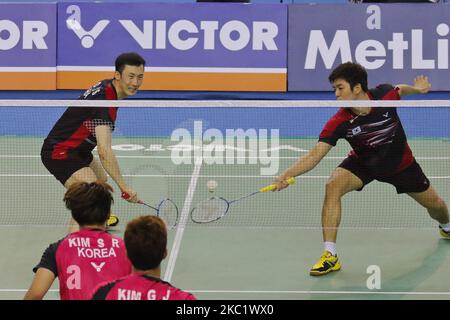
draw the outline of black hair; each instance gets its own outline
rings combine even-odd
[[[106,222],[110,215],[111,205],[113,202],[113,198],[112,194],[113,190],[111,186],[104,182],[95,182],[91,183],[83,182],[78,182],[69,187],[69,188],[65,194],[63,200],[67,208],[71,211],[73,219],[81,226],[86,225],[102,225]]]
[[[167,242],[167,229],[162,219],[156,216],[142,216],[134,219],[128,223],[125,231],[124,238],[125,245],[128,257],[135,269],[142,270],[149,270],[157,268],[165,257]]]
[[[119,55],[116,59],[115,64],[115,70],[119,72],[121,74],[126,65],[137,66],[141,66],[142,64],[145,68],[145,60],[138,54],[133,52],[129,52],[127,53],[123,53]]]
[[[340,65],[334,69],[331,73],[328,78],[330,83],[332,83],[338,79],[342,79],[349,83],[352,90],[357,84],[360,84],[363,91],[366,92],[368,91],[368,82],[367,78],[368,78],[367,72],[363,66],[357,63],[347,62]]]

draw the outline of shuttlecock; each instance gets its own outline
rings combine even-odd
[[[218,185],[217,181],[213,180],[209,180],[207,183],[207,187],[209,192],[214,192]]]

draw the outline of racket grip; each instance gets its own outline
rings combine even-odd
[[[121,196],[124,200],[128,200],[130,197],[130,195],[126,192],[122,192]],[[137,203],[142,204],[143,204],[142,200],[138,200]]]
[[[259,191],[261,192],[265,192],[272,191],[277,188],[275,184],[272,184],[260,189]],[[296,181],[295,177],[292,177],[286,180],[286,182],[290,185],[294,184]]]

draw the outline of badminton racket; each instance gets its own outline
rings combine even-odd
[[[156,215],[160,217],[165,223],[168,229],[172,229],[177,225],[179,217],[179,212],[178,208],[174,202],[169,198],[164,199],[155,207],[148,204],[141,200],[136,203],[143,205],[152,209],[156,211]],[[130,198],[129,194],[125,192],[122,193],[122,198],[126,200]]]
[[[232,200],[228,200],[222,197],[212,197],[201,202],[196,205],[191,211],[190,215],[193,222],[201,224],[213,222],[218,220],[224,217],[229,211],[231,205],[235,203],[261,193],[264,193],[276,189],[276,184],[271,184],[256,191],[248,194],[236,199]],[[295,178],[293,177],[285,181],[290,185],[295,184]]]

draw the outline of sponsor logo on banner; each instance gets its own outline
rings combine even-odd
[[[20,26],[13,21],[9,20],[0,20],[0,32],[6,32],[7,36],[4,38],[0,38],[0,50],[4,51],[13,49],[17,47],[22,49],[31,50],[35,49],[40,50],[46,50],[48,47],[45,38],[48,33],[48,24],[44,21],[30,21],[24,20]]]
[[[434,89],[443,90],[450,89],[448,79],[449,55],[449,31],[450,11],[444,10],[439,6],[434,6],[415,4],[414,6],[397,4],[377,5],[351,6],[329,5],[316,6],[294,5],[289,8],[290,27],[289,32],[289,90],[329,90],[328,76],[332,69],[343,62],[352,61],[362,64],[369,71],[369,84],[375,85],[379,83],[411,83],[418,74],[428,75],[431,79]],[[326,25],[320,22],[326,20]]]
[[[56,89],[56,4],[28,4],[0,3],[0,90],[43,90]]]
[[[68,7],[66,12],[71,15],[66,20],[67,27],[75,33],[77,37],[81,40],[81,45],[85,48],[91,48],[94,44],[95,40],[106,27],[110,22],[109,20],[101,20],[96,23],[94,27],[90,30],[86,30],[82,27],[81,22],[81,11],[78,5],[72,5]]]
[[[130,4],[86,3],[69,4],[59,3],[59,17],[58,81],[64,87],[81,88],[86,85],[80,82],[82,76],[99,76],[101,72],[105,73],[114,71],[113,65],[116,56],[125,51],[137,51],[148,61],[147,72],[152,72],[152,81],[144,82],[144,89],[203,90],[213,90],[286,91],[286,48],[287,10],[286,6],[263,5],[255,7],[225,4],[148,4],[140,3]],[[216,14],[220,6],[220,15]]]

